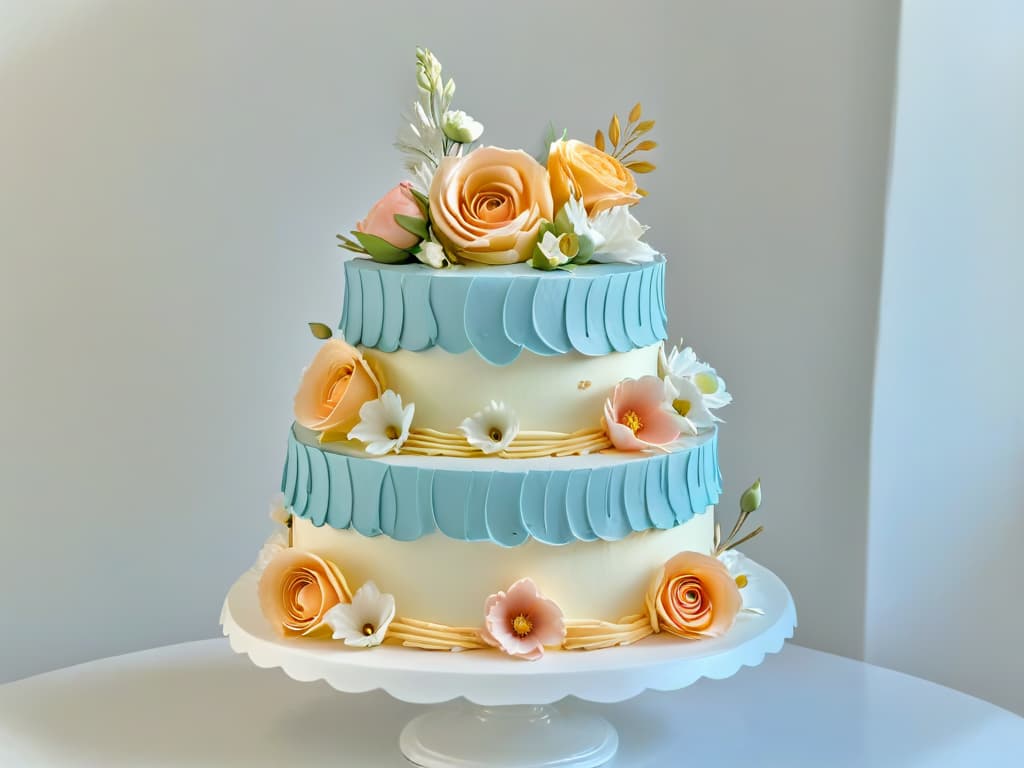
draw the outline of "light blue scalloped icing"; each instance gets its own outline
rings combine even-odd
[[[282,481],[285,502],[298,517],[339,529],[352,529],[366,536],[386,535],[397,540],[412,541],[436,531],[456,540],[489,541],[510,548],[532,538],[555,546],[573,541],[618,540],[638,531],[678,527],[717,502],[722,491],[715,432],[693,447],[673,453],[653,455],[589,468],[557,469],[558,461],[551,461],[542,469],[522,469],[519,461],[507,460],[500,471],[472,469],[475,459],[465,459],[466,470],[440,469],[353,456],[326,450],[315,443],[315,436],[304,437],[292,427]]]
[[[506,365],[515,360],[523,349],[542,355],[556,355],[574,351],[594,357],[648,346],[666,338],[667,321],[664,297],[665,265],[663,258],[644,265],[589,264],[571,273],[563,271],[539,272],[524,264],[484,267],[457,266],[439,271],[421,264],[385,265],[364,258],[345,262],[344,308],[339,327],[346,341],[388,352],[402,349],[417,351],[436,346],[456,355],[472,348],[493,365]]]

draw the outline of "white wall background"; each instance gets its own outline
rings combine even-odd
[[[1020,594],[1020,553],[1024,537],[1024,300],[1024,5],[1008,0],[976,3],[912,0],[903,4],[892,173],[885,250],[872,447],[866,656],[870,660],[969,691],[1024,713],[1024,665],[1019,652],[1024,623]]]
[[[800,641],[853,656],[863,654],[868,445],[897,8],[893,2],[587,2],[447,3],[75,2],[3,2],[0,32],[0,205],[2,398],[0,593],[0,679],[157,644],[215,635],[220,598],[266,534],[265,503],[277,484],[297,374],[316,348],[303,324],[339,317],[342,269],[333,238],[399,177],[398,157],[390,145],[400,110],[412,95],[412,49],[429,43],[458,80],[459,104],[487,123],[489,142],[515,146],[539,143],[549,118],[584,138],[639,98],[658,120],[659,162],[642,215],[653,242],[670,252],[671,326],[719,366],[737,397],[721,442],[728,517],[748,480],[764,476],[768,533],[749,548],[788,580],[801,609]]]

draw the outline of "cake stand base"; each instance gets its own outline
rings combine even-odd
[[[610,723],[599,716],[562,710],[553,706],[517,706],[485,707],[461,704],[439,707],[416,718],[406,725],[400,736],[400,750],[410,762],[422,768],[542,768],[549,765],[570,768],[590,768],[606,764],[614,755],[618,746],[618,735]]]
[[[551,706],[571,696],[587,701],[609,703],[626,700],[648,689],[666,691],[685,687],[702,678],[722,679],[761,662],[767,653],[777,652],[792,635],[797,620],[793,601],[783,582],[769,570],[751,561],[743,599],[761,610],[742,614],[724,637],[689,642],[661,633],[630,646],[587,652],[551,652],[536,662],[524,662],[491,650],[462,653],[429,652],[387,644],[371,650],[354,650],[332,640],[280,637],[262,615],[257,596],[257,575],[250,570],[235,583],[226,600],[220,621],[234,651],[247,654],[258,667],[278,667],[299,681],[323,680],[341,692],[360,693],[380,689],[405,702],[420,704],[454,703],[435,708],[406,725],[400,736],[400,749],[409,761],[423,768],[581,768],[601,765],[613,758],[619,742],[613,726],[599,717],[574,711],[571,701]]]

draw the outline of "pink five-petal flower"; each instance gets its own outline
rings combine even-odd
[[[530,660],[542,658],[545,646],[561,645],[566,633],[563,613],[555,602],[542,596],[531,578],[517,580],[506,592],[499,592],[489,597],[485,604],[485,622],[480,634],[485,642],[512,656]]]
[[[666,445],[678,439],[681,432],[679,416],[671,410],[667,401],[666,383],[657,377],[649,375],[636,379],[625,379],[616,386],[611,397],[606,400],[604,416],[605,428],[611,441],[617,449],[625,451],[638,451]]]

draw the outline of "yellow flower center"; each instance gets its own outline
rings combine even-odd
[[[396,440],[399,438],[400,434],[399,430],[393,425],[386,426],[385,433],[386,437],[390,440]]]
[[[738,587],[741,589],[745,588],[749,584],[748,577],[744,574],[740,574],[735,577],[735,581]]]
[[[673,400],[673,407],[680,416],[687,416],[691,408],[691,401],[680,399]]]
[[[637,413],[633,410],[628,410],[621,418],[619,422],[626,426],[635,434],[643,427],[642,421]]]
[[[362,631],[365,636],[369,636],[373,635],[375,631],[375,627],[370,623],[363,624]]]
[[[492,427],[488,434],[490,439],[495,442],[499,442],[502,440],[503,434],[501,430],[496,427]]]
[[[698,389],[704,394],[712,394],[718,391],[719,385],[719,381],[716,375],[705,372],[694,375],[693,380]]]
[[[520,637],[525,637],[533,630],[533,624],[529,617],[523,614],[519,614],[512,620],[512,630]]]
[[[559,249],[563,255],[570,259],[574,258],[578,255],[579,249],[579,243],[578,236],[573,233],[567,233],[558,238],[558,245]]]

